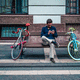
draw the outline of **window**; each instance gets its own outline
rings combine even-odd
[[[69,14],[79,14],[79,0],[66,0],[66,13]]]
[[[0,0],[0,13],[3,14],[28,14],[28,0]]]
[[[19,26],[21,25],[17,26],[19,25],[15,25],[15,27],[10,26],[12,25],[7,26],[9,25],[2,27],[1,33],[1,37],[18,37],[19,36],[19,32],[18,34],[14,34],[12,33],[13,29],[16,33],[18,27],[19,28],[25,29],[25,26]]]

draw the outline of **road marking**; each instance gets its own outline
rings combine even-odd
[[[0,63],[53,63],[48,59],[43,60],[41,59],[17,59],[16,61],[11,59],[0,59]],[[80,61],[75,61],[71,59],[62,59],[56,60],[55,58],[55,62],[58,63],[79,63]]]
[[[12,45],[14,43],[0,43],[0,45]]]
[[[8,71],[7,69],[7,71],[3,70],[4,71],[0,71],[0,75],[73,75],[80,74],[80,70],[31,70],[25,71],[27,70],[23,71],[25,70],[19,70],[15,71],[17,70],[12,71]]]
[[[0,63],[51,63],[51,61],[38,59],[34,60],[36,59],[17,59],[16,61],[11,59],[2,59],[1,58]]]

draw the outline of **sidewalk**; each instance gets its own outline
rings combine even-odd
[[[11,50],[10,46],[12,45],[15,40],[7,40],[3,41],[5,40],[0,40],[0,66],[5,65],[3,66],[7,66],[12,65],[12,66],[16,65],[19,66],[17,65],[22,66],[20,65],[27,66],[34,66],[32,65],[38,66],[42,65],[43,66],[49,66],[47,65],[51,66],[49,65],[58,66],[62,66],[60,65],[65,66],[72,66],[70,65],[75,66],[76,63],[76,66],[80,66],[80,61],[74,61],[73,58],[72,60],[68,54],[67,49],[68,48],[56,48],[55,60],[55,64],[50,61],[49,56],[49,48],[43,48],[45,49],[41,48],[27,48],[27,49],[23,56],[23,59],[17,59],[16,61],[12,60],[10,52]]]

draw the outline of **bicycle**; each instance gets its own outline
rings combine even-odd
[[[25,41],[24,40],[26,35],[27,38],[30,34],[28,30],[27,31],[28,26],[30,26],[29,22],[28,24],[27,22],[26,27],[25,29],[18,28],[17,31],[18,32],[12,31],[12,33],[17,33],[15,34],[19,33],[19,37],[18,38],[11,47],[11,56],[13,60],[15,60],[19,58],[22,53],[23,55],[23,44],[27,42]],[[24,33],[25,36],[23,36]]]
[[[78,41],[76,36],[74,32],[72,32],[76,30],[72,27],[70,28],[69,29],[70,32],[65,33],[70,35],[68,46],[68,48],[67,46],[68,52],[71,58],[75,60],[80,60],[80,42]]]

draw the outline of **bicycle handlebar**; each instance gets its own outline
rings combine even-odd
[[[74,31],[76,30],[72,27],[68,29],[70,30],[68,31]]]
[[[17,31],[18,32],[12,31],[12,33],[16,33],[16,35],[19,31],[20,30],[22,29],[20,28],[18,28]]]
[[[65,33],[65,34],[69,34],[74,33],[72,32],[76,30],[72,27],[70,28],[69,29],[70,32]]]
[[[24,30],[28,33],[28,35],[26,35],[27,38],[29,36],[29,32],[28,30]]]
[[[72,32],[66,32],[68,33],[64,33],[67,34],[74,33]]]
[[[16,33],[16,35],[19,31],[20,30],[22,29],[20,28],[18,28],[17,31],[18,32],[12,31],[12,33]],[[28,37],[29,35],[29,31],[24,29],[28,34],[25,36]]]
[[[18,28],[17,31],[18,32],[12,31],[12,33],[16,33],[16,35],[19,31],[20,30],[22,29],[20,28]],[[27,27],[31,25],[28,23],[25,24],[26,28]],[[28,32],[29,35],[29,31],[25,29],[23,29],[27,32]]]

